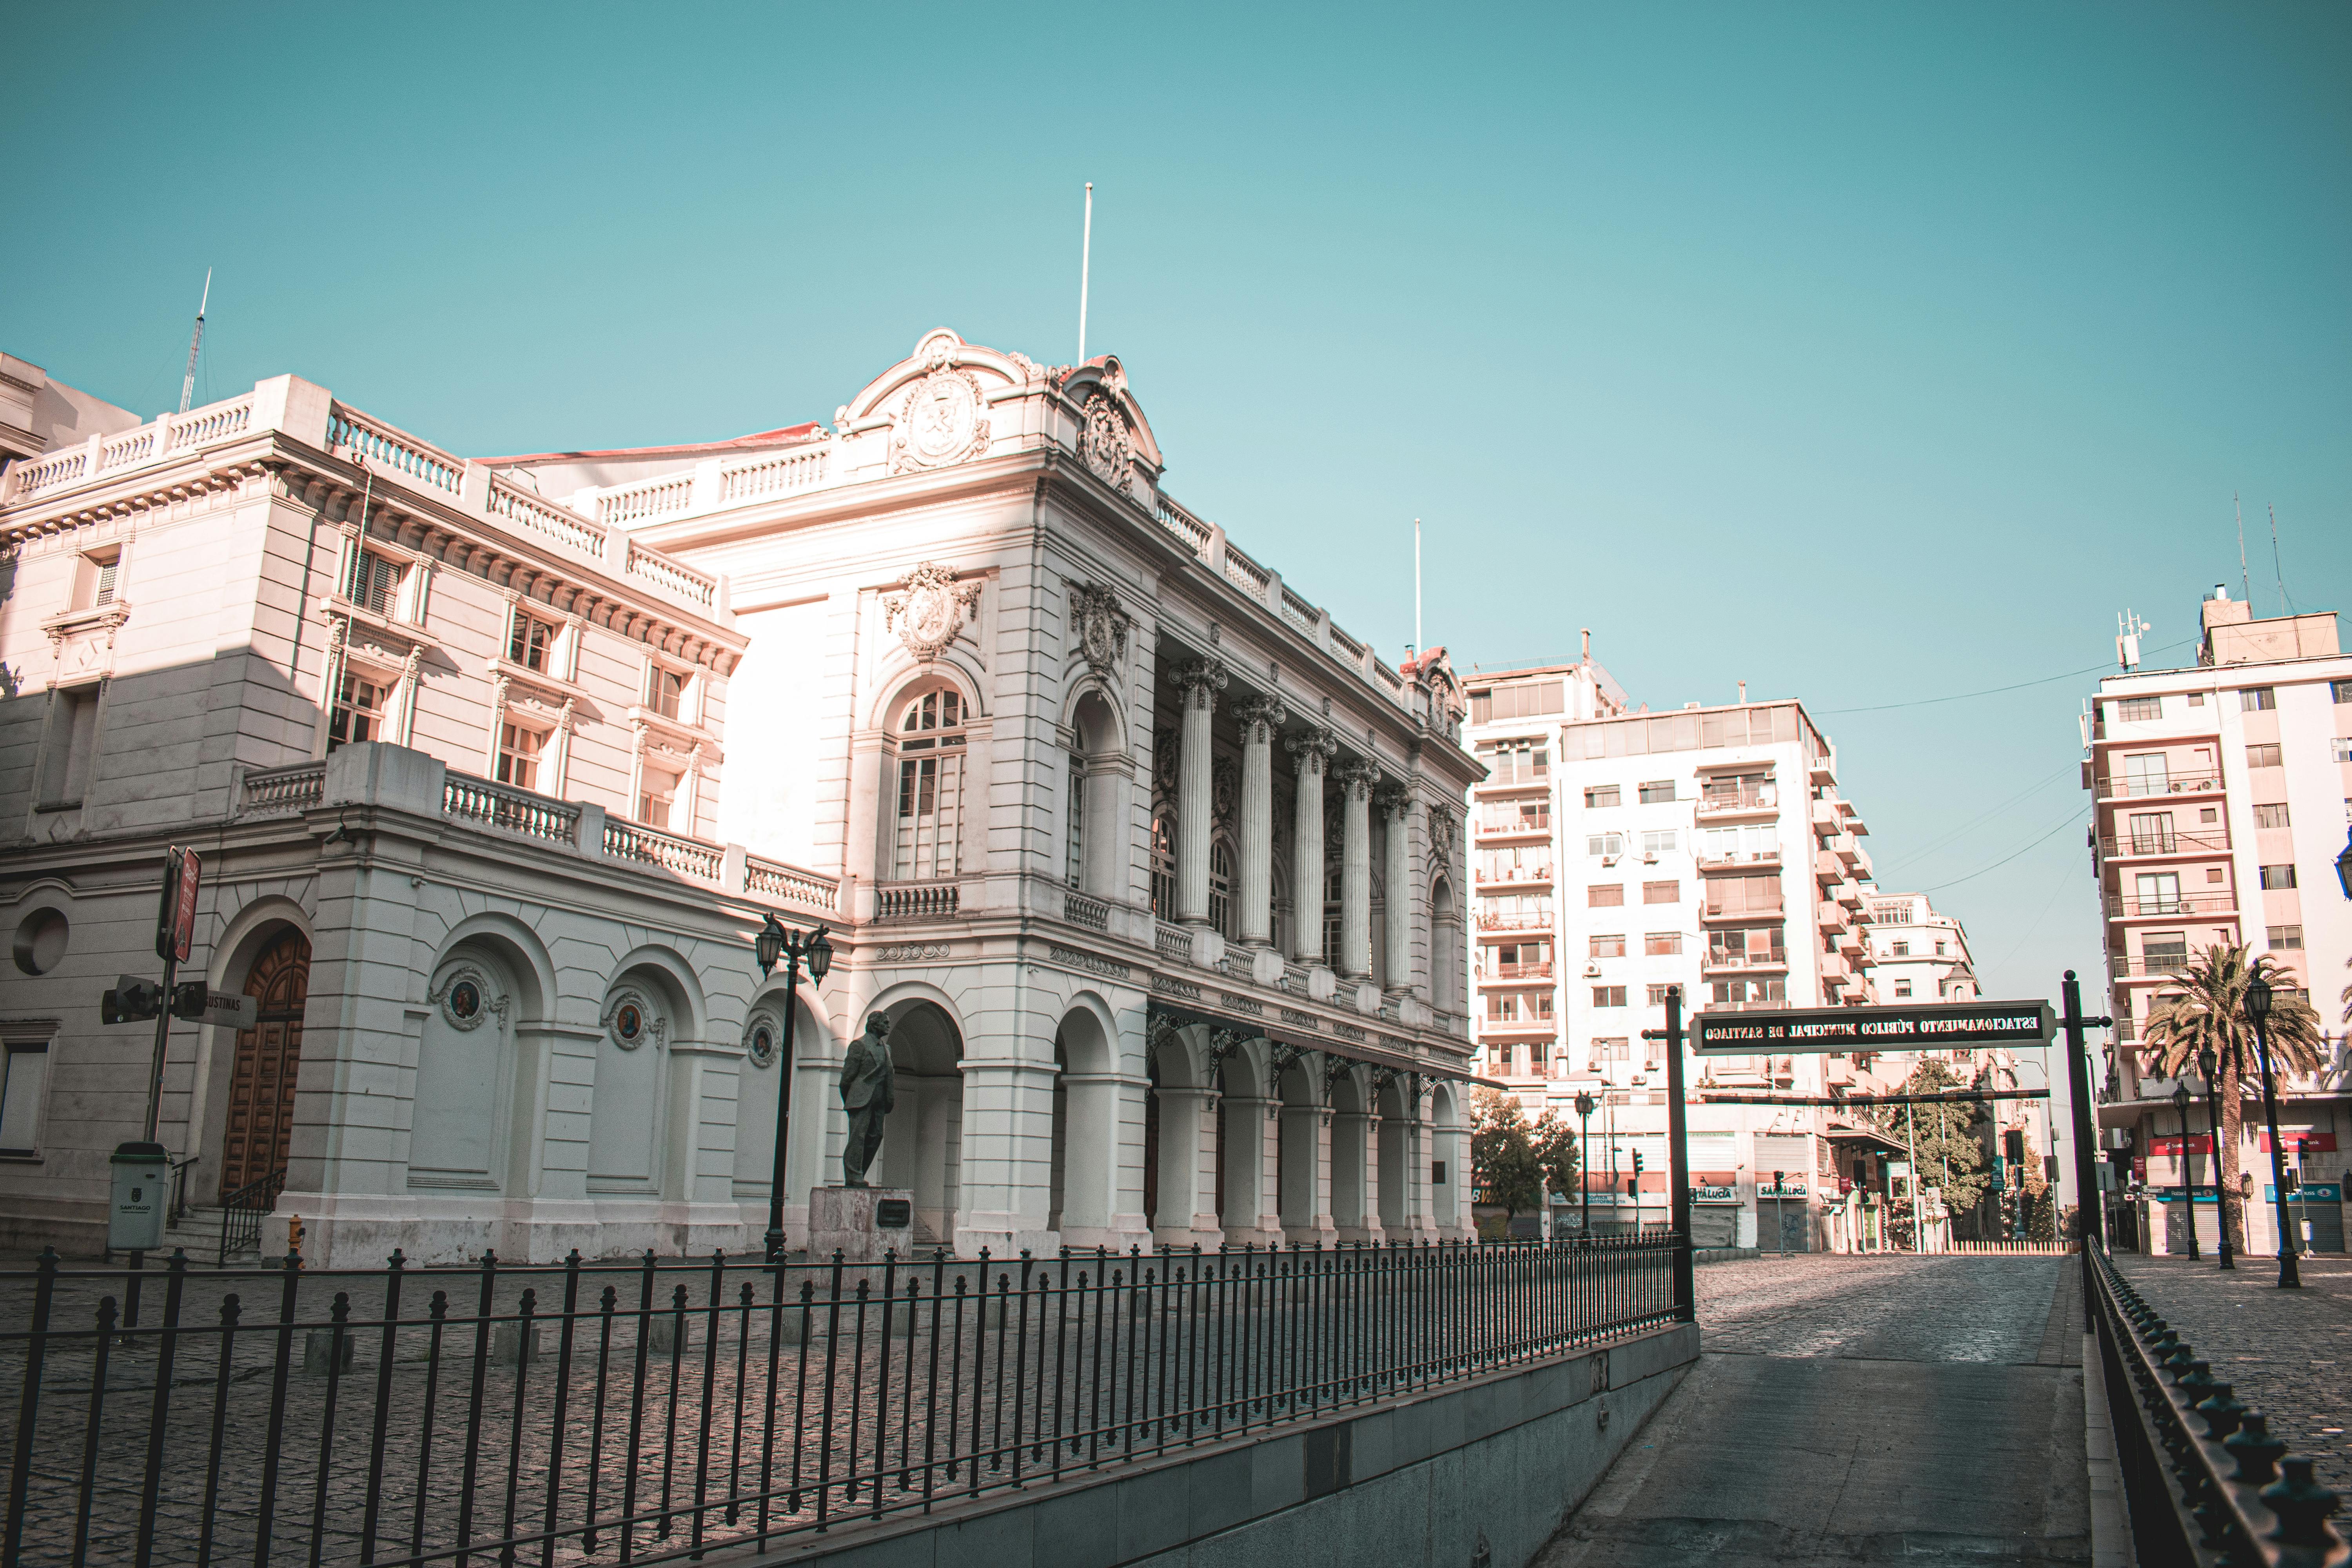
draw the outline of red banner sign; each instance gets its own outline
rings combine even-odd
[[[2178,1134],[2155,1136],[2152,1140],[2152,1152],[2157,1154],[2178,1158],[2182,1152],[2183,1138]],[[2210,1154],[2213,1152],[2210,1133],[2191,1135],[2188,1140],[2189,1151],[2198,1154]]]
[[[2284,1129],[2280,1140],[2288,1152],[2333,1152],[2338,1148],[2334,1132]],[[2259,1135],[2259,1147],[2263,1153],[2271,1152],[2272,1144],[2268,1129],[2262,1129]]]

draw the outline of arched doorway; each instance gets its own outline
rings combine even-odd
[[[256,1182],[282,1172],[288,1165],[311,946],[301,931],[289,930],[262,952],[249,970],[242,992],[257,1000],[256,1025],[238,1033],[223,1137],[220,1192],[224,1198]]]
[[[960,1205],[963,1100],[962,1037],[953,1019],[937,1004],[918,998],[887,1009],[894,1023],[888,1041],[895,1074],[895,1105],[885,1124],[875,1184],[910,1190],[913,1195],[915,1240],[929,1246],[950,1242],[954,1235]]]

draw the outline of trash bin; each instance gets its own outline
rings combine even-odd
[[[160,1142],[129,1142],[119,1145],[111,1157],[112,1185],[107,1245],[115,1251],[146,1251],[161,1247],[169,1209],[168,1184],[170,1157]]]

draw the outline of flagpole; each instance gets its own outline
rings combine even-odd
[[[1081,300],[1078,331],[1078,363],[1086,363],[1086,346],[1090,273],[1090,258],[1092,182],[1087,182],[1085,188],[1085,213],[1082,243]]]

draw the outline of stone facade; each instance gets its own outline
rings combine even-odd
[[[788,1237],[804,1237],[809,1189],[838,1176],[837,1062],[867,1011],[890,1014],[898,1096],[872,1180],[914,1193],[919,1239],[960,1249],[1453,1237],[1466,1227],[1461,840],[1452,814],[1478,769],[1459,744],[1462,697],[1442,649],[1394,669],[1159,488],[1160,454],[1116,359],[1052,370],[935,331],[823,425],[698,447],[461,460],[290,377],[221,405],[56,446],[1,471],[0,916],[17,935],[0,1023],[0,1224],[13,1239],[96,1246],[107,1152],[139,1131],[152,1026],[101,1025],[97,1003],[118,973],[150,975],[156,874],[167,844],[192,844],[206,861],[193,976],[261,998],[255,1030],[176,1026],[164,1072],[160,1130],[202,1202],[284,1171],[268,1248],[300,1216],[312,1259],[372,1264],[396,1245],[416,1260],[757,1247],[783,1099]],[[759,974],[751,938],[768,913],[831,930],[836,958],[822,986]]]

